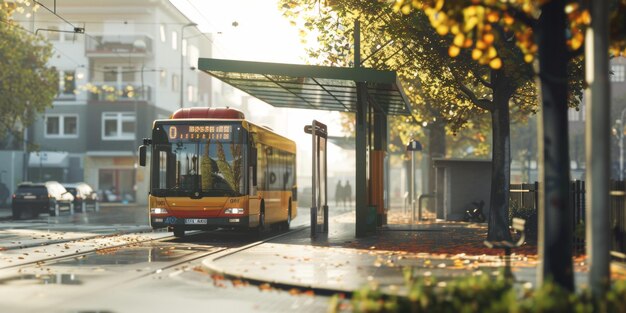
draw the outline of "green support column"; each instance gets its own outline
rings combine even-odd
[[[368,204],[367,183],[367,138],[368,132],[367,117],[368,109],[367,88],[365,82],[356,82],[357,96],[355,124],[356,135],[355,142],[355,157],[356,161],[355,176],[356,181],[355,186],[356,234],[357,237],[365,236],[367,232],[367,216]],[[357,20],[354,27],[354,67],[359,68],[361,63],[360,56],[360,22]]]
[[[367,116],[368,106],[365,83],[361,82],[357,82],[357,96],[356,129],[355,151],[356,165],[355,172],[356,176],[355,189],[356,221],[356,236],[361,237],[366,235],[367,231],[368,196],[367,191],[367,152]]]
[[[377,109],[373,115],[373,129],[369,130],[373,133],[373,148],[370,154],[370,182],[371,180],[370,190],[371,200],[370,205],[376,206],[377,210],[377,227],[386,224],[386,217],[384,196],[386,188],[385,179],[385,161],[387,141],[387,119],[384,113],[378,110]]]

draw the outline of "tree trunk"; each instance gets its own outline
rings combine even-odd
[[[504,77],[500,77],[500,72],[492,71],[492,82],[494,86],[493,93],[493,110],[491,111],[492,129],[492,154],[491,177],[490,208],[488,222],[488,231],[487,240],[494,241],[512,240],[508,225],[509,207],[510,177],[510,165],[511,161],[510,148],[510,124],[509,101],[511,93],[504,84]]]
[[[540,122],[538,123],[540,199],[539,204],[539,251],[540,257],[539,284],[548,278],[567,290],[574,291],[572,258],[573,218],[570,206],[569,192],[570,176],[570,164],[568,144],[567,69],[568,55],[565,38],[566,17],[564,0],[547,1],[541,8],[542,13],[535,28],[536,40],[538,45],[542,108],[540,112]]]

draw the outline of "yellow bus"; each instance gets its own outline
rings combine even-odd
[[[143,145],[139,147],[139,165],[146,166],[148,146],[151,152],[150,163],[150,174],[149,211],[151,227],[155,229],[166,227],[178,237],[184,236],[186,230],[206,230],[218,228],[229,228],[262,232],[275,224],[284,224],[287,228],[297,213],[296,156],[296,146],[293,141],[277,134],[267,127],[256,125],[246,120],[242,112],[231,108],[184,108],[177,111],[167,119],[153,121],[152,138],[146,138]]]

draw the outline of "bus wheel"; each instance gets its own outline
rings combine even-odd
[[[173,232],[175,237],[180,238],[181,238],[185,236],[185,230],[181,228],[175,227],[174,226]]]
[[[266,230],[266,226],[265,213],[264,206],[262,206],[259,213],[259,225],[253,231],[256,236],[262,236],[263,234]]]

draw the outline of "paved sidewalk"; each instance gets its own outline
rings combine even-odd
[[[486,235],[486,226],[466,223],[424,222],[417,225],[391,226],[369,237],[356,239],[354,235],[354,211],[331,219],[329,237],[312,240],[309,236],[309,228],[233,254],[204,260],[203,265],[206,270],[226,277],[246,280],[261,284],[267,283],[285,288],[311,289],[319,293],[349,293],[368,285],[376,285],[386,292],[402,294],[406,292],[404,278],[408,268],[416,276],[430,277],[438,281],[443,281],[459,276],[471,275],[477,272],[495,273],[504,266],[499,254],[503,251],[484,248],[482,243]],[[535,247],[531,246],[520,250],[526,253],[513,255],[513,272],[517,282],[535,284],[537,260]],[[585,284],[585,267],[581,260],[576,260],[576,283]]]

